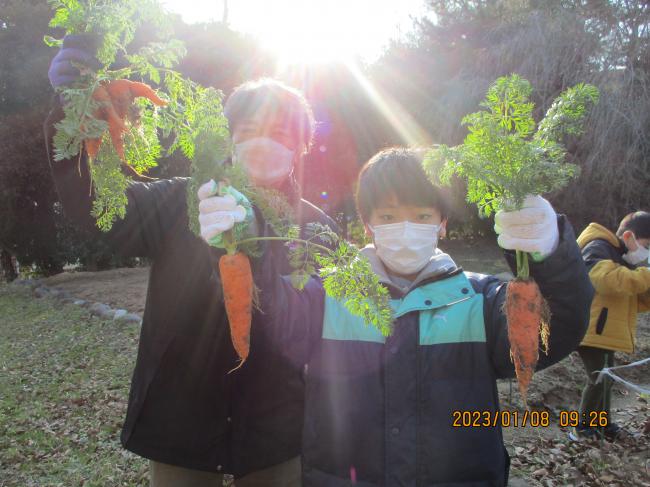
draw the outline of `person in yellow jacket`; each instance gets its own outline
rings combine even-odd
[[[622,219],[616,234],[597,223],[592,223],[578,236],[578,241],[595,293],[591,307],[589,328],[578,350],[587,372],[587,382],[582,394],[580,406],[581,417],[588,420],[600,411],[604,411],[610,421],[604,431],[604,436],[613,440],[625,432],[610,419],[611,380],[606,379],[596,384],[599,370],[613,365],[614,351],[633,353],[637,322],[637,313],[650,311],[650,270],[648,266],[650,239],[650,212],[638,211],[629,214]],[[574,430],[573,437],[587,437],[596,435],[598,429],[586,426]]]

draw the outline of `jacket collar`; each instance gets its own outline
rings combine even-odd
[[[362,255],[367,258],[370,263],[372,269],[378,277],[380,282],[403,296],[407,294],[412,290],[429,281],[447,276],[453,273],[459,269],[450,256],[439,249],[436,249],[428,264],[421,270],[412,283],[407,287],[403,287],[394,282],[383,263],[376,253],[376,249],[372,243],[361,249]]]

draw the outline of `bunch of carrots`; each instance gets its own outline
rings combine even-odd
[[[140,97],[145,97],[158,106],[163,106],[168,103],[161,99],[149,85],[139,82],[135,82],[125,79],[118,79],[104,82],[93,91],[92,98],[101,104],[94,114],[95,118],[106,121],[113,146],[122,161],[125,161],[123,136],[127,130],[127,118],[132,124],[134,121],[132,107],[134,99]],[[84,140],[84,145],[88,155],[93,159],[97,156],[102,141],[101,137]]]

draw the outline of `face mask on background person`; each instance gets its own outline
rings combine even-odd
[[[634,235],[632,235],[632,238],[637,247],[635,251],[629,251],[622,256],[624,260],[628,263],[632,265],[638,265],[645,261],[648,261],[650,253],[649,249],[639,244]]]
[[[407,221],[381,225],[369,227],[374,235],[374,241],[377,255],[390,270],[401,275],[408,275],[416,273],[426,266],[433,255],[437,245],[440,225],[420,224]]]
[[[261,186],[268,186],[272,187],[280,184],[287,179],[293,168],[294,151],[289,149],[280,143],[265,137],[256,137],[235,145],[234,157],[235,161],[243,165],[252,183]]]

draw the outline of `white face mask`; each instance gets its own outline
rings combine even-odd
[[[255,184],[262,186],[273,186],[283,182],[290,174],[293,168],[293,160],[294,152],[283,145],[269,138],[263,137],[257,137],[235,145],[234,157],[237,162],[243,165],[251,180]]]
[[[636,266],[649,259],[650,250],[644,247],[637,242],[634,234],[632,237],[634,241],[637,246],[637,249],[633,251],[629,251],[622,256],[625,261],[630,264]]]
[[[437,244],[440,225],[420,224],[404,221],[399,223],[379,225],[370,228],[374,234],[374,241],[378,256],[391,271],[401,275],[409,275],[417,272],[424,268],[434,254]]]

